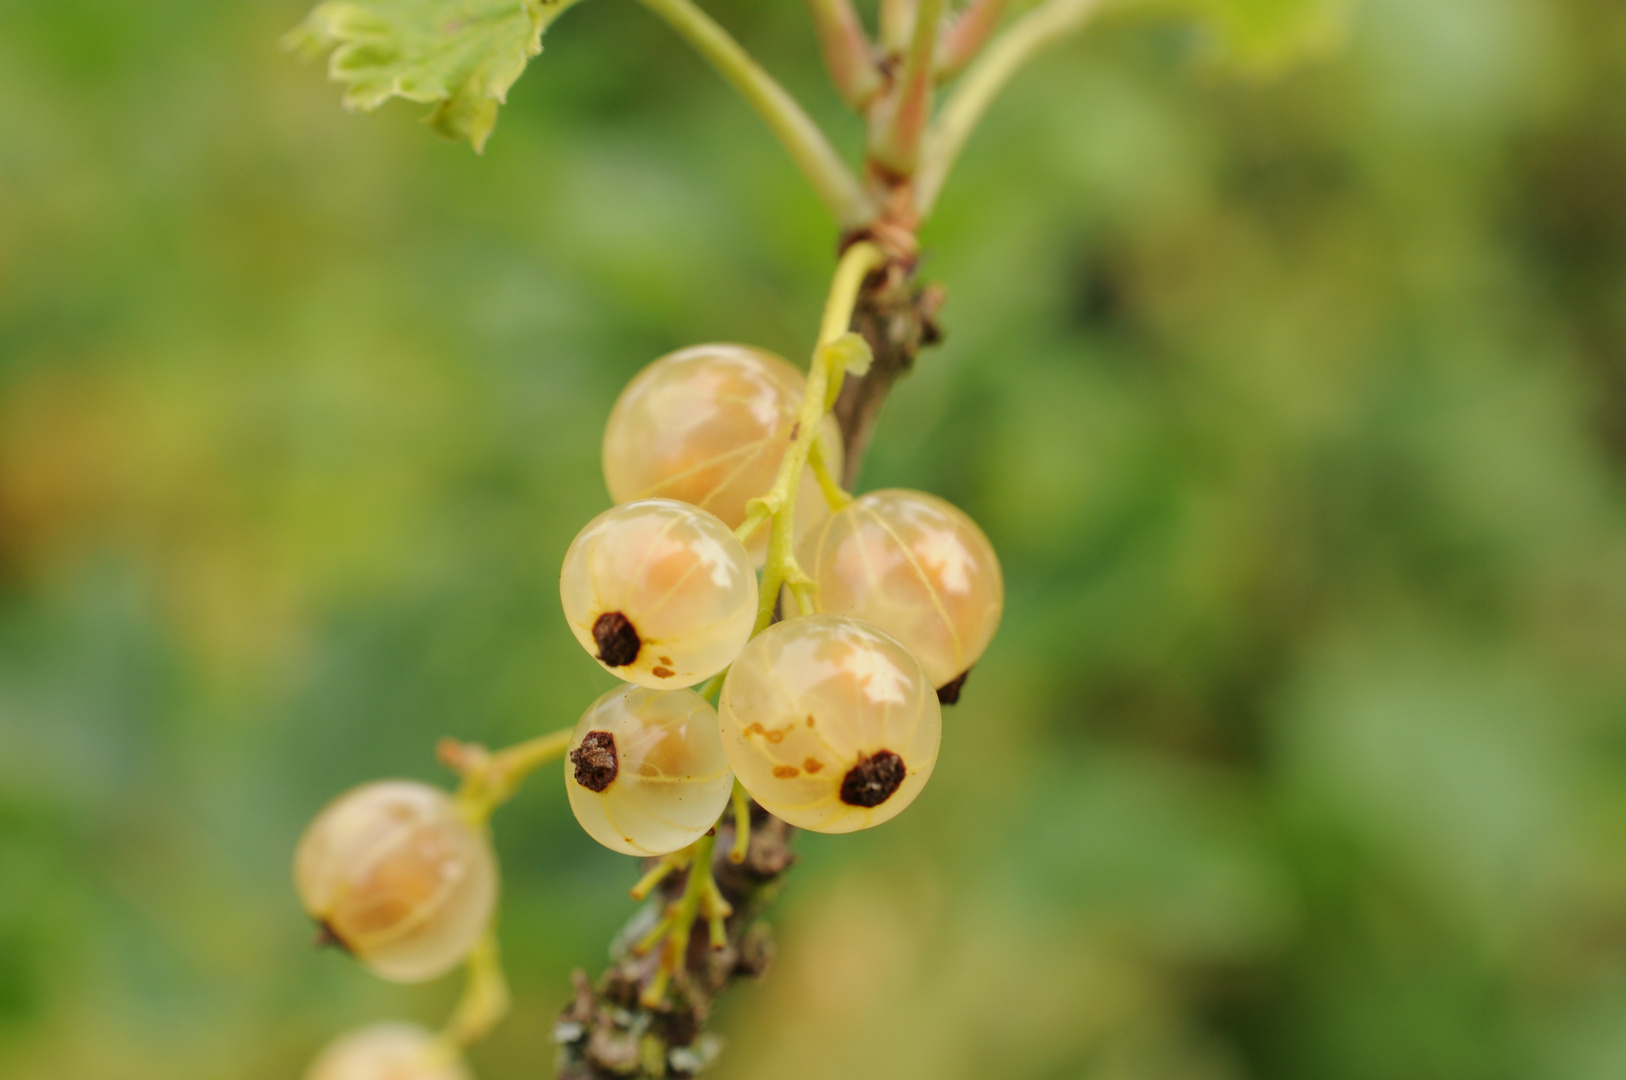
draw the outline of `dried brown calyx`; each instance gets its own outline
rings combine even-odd
[[[951,705],[958,703],[962,690],[970,672],[969,668],[936,690],[940,704]]]
[[[320,919],[317,923],[317,931],[313,944],[315,948],[336,948],[347,954],[353,955],[353,951],[349,945],[334,929],[330,923]]]
[[[577,783],[596,793],[603,793],[618,776],[619,769],[617,753],[614,737],[610,732],[592,731],[585,736],[579,746],[570,752],[570,761],[575,766],[574,777]]]
[[[608,612],[599,616],[593,625],[593,637],[599,648],[598,659],[610,667],[621,667],[632,663],[638,656],[642,643],[631,621],[621,612]]]
[[[872,755],[861,757],[843,778],[840,793],[842,801],[850,805],[869,808],[881,805],[895,793],[905,779],[906,769],[902,758],[894,752],[883,749]]]

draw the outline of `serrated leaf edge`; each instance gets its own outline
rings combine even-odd
[[[532,59],[542,51],[542,35],[551,22],[579,0],[515,0],[530,20],[530,35],[519,57],[482,78],[479,65],[461,85],[414,90],[399,73],[381,88],[359,86],[365,78],[346,67],[347,62],[372,45],[387,40],[387,34],[361,25],[376,20],[376,16],[362,5],[346,0],[328,0],[317,5],[300,23],[282,37],[281,47],[314,59],[331,49],[327,67],[329,80],[347,86],[340,102],[351,111],[371,112],[393,97],[436,106],[422,120],[440,135],[453,139],[467,138],[476,152],[481,154],[495,124],[497,107],[506,103],[508,92]],[[468,122],[460,128],[451,110],[462,97],[472,102]]]

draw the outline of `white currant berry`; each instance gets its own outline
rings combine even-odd
[[[920,665],[901,644],[873,626],[842,616],[814,615],[777,623],[752,639],[733,665],[722,689],[719,710],[724,750],[740,782],[766,810],[793,825],[819,832],[850,832],[880,824],[903,810],[920,792],[935,766],[941,734],[941,709],[935,692]]]
[[[664,855],[693,843],[713,827],[729,801],[734,779],[720,739],[716,710],[699,694],[687,689],[663,691],[625,685],[604,694],[588,708],[575,727],[565,765],[565,779],[570,804],[580,824],[596,840],[615,851],[638,856]]]
[[[320,923],[326,936],[384,979],[419,983],[452,969],[469,953],[491,918],[497,891],[496,860],[487,835],[462,814],[453,798],[439,788],[412,781],[380,781],[354,788],[326,807],[306,829],[295,852],[295,887],[308,914]]]
[[[736,344],[706,344],[683,349],[655,360],[631,380],[615,403],[606,427],[603,446],[603,470],[611,497],[618,503],[649,497],[675,498],[707,509],[732,529],[744,522],[748,500],[765,494],[772,484],[797,421],[805,384],[804,374],[782,358],[760,349]],[[801,536],[829,513],[810,467],[804,470],[795,512],[796,536]],[[821,420],[820,447],[831,474],[840,477],[843,457],[839,428],[831,416]],[[759,566],[765,555],[768,529],[760,528],[746,545]]]
[[[668,499],[648,499],[615,507],[593,519],[578,535],[565,555],[560,581],[563,610],[575,637],[601,665],[622,679],[657,689],[687,687],[718,673],[731,662],[750,635],[757,614],[757,579],[749,558],[733,533],[713,515],[692,505]]]
[[[942,499],[917,491],[894,489],[868,493],[828,519],[802,542],[801,562],[818,584],[814,602],[816,611],[851,616],[877,626],[899,640],[916,656],[946,704],[957,700],[961,684],[994,635],[1002,616],[1004,589],[998,557],[986,536],[966,514]]]
[[[402,1022],[386,1022],[369,1026],[341,1036],[325,1048],[306,1073],[305,1080],[472,1080],[471,1074],[452,1045],[415,1025]]]

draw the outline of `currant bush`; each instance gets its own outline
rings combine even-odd
[[[872,827],[895,817],[917,797],[935,767],[941,734],[941,712],[936,693],[918,661],[899,642],[873,626],[843,616],[813,615],[778,623],[751,640],[730,670],[722,690],[719,710],[724,749],[739,781],[763,808],[793,825],[818,832],[841,833]]]
[[[656,689],[688,687],[718,673],[729,664],[749,637],[757,611],[757,579],[741,541],[715,516],[690,504],[668,499],[645,499],[612,508],[595,518],[576,537],[565,556],[560,579],[562,605],[570,628],[580,643],[607,670],[625,680]]]
[[[470,821],[450,795],[430,785],[408,781],[380,781],[356,787],[327,806],[306,829],[296,850],[294,874],[297,891],[308,914],[320,924],[325,935],[382,978],[407,983],[429,980],[455,967],[470,951],[488,923],[495,904],[498,877],[495,857],[485,830]]]
[[[579,823],[596,840],[615,851],[640,856],[667,854],[688,846],[712,828],[729,802],[734,777],[723,750],[716,709],[700,695],[688,689],[661,691],[626,684],[603,695],[588,708],[573,731],[564,771],[569,801]]]
[[[855,617],[881,628],[910,649],[947,704],[956,700],[964,678],[993,638],[1003,612],[1003,580],[997,555],[984,533],[964,512],[938,497],[916,491],[892,489],[866,493],[807,536],[801,547],[802,562],[819,584],[813,598],[817,611]]]
[[[596,985],[583,981],[556,1029],[562,1077],[695,1075],[712,1053],[701,1033],[712,996],[734,975],[759,969],[766,953],[754,921],[793,859],[786,825],[837,834],[886,823],[918,798],[938,761],[943,713],[998,629],[1004,600],[1000,564],[986,537],[961,510],[920,491],[884,490],[853,499],[841,486],[849,456],[861,455],[889,387],[937,337],[941,291],[918,280],[918,228],[992,94],[1027,55],[1088,16],[1096,0],[1040,0],[933,116],[935,86],[977,60],[1005,5],[999,0],[885,3],[883,40],[871,42],[845,2],[812,5],[837,92],[869,121],[865,168],[856,174],[790,96],[691,0],[647,0],[763,113],[841,224],[841,251],[806,371],[759,347],[703,343],[661,356],[635,375],[613,403],[602,438],[602,473],[613,506],[590,521],[567,548],[560,571],[560,602],[571,633],[600,666],[622,681],[588,706],[575,725],[492,753],[479,745],[443,744],[440,756],[463,780],[455,797],[418,784],[386,783],[358,789],[324,812],[302,840],[295,875],[304,904],[331,934],[386,979],[427,979],[467,957],[468,987],[441,1040],[401,1027],[360,1032],[325,1055],[315,1080],[446,1080],[464,1076],[453,1051],[483,1036],[507,1007],[492,919],[497,880],[484,823],[532,771],[562,757],[567,798],[581,828],[612,851],[651,858],[632,896],[655,899],[616,942],[611,969]],[[575,2],[518,5],[474,21],[452,0],[351,4],[325,0],[292,38],[309,51],[334,51],[333,70],[365,108],[386,86],[435,103],[431,125],[483,146],[505,93],[551,20]],[[702,925],[711,949],[690,947]]]

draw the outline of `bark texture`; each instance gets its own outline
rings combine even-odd
[[[863,238],[877,240],[891,256],[887,265],[866,280],[854,312],[852,329],[866,338],[875,356],[867,376],[847,381],[833,410],[843,433],[846,454],[844,484],[850,491],[854,487],[883,405],[893,385],[911,369],[921,349],[943,339],[936,317],[946,297],[939,285],[920,286],[915,279],[916,254],[911,236],[909,246],[899,251],[895,240],[880,233]]]

